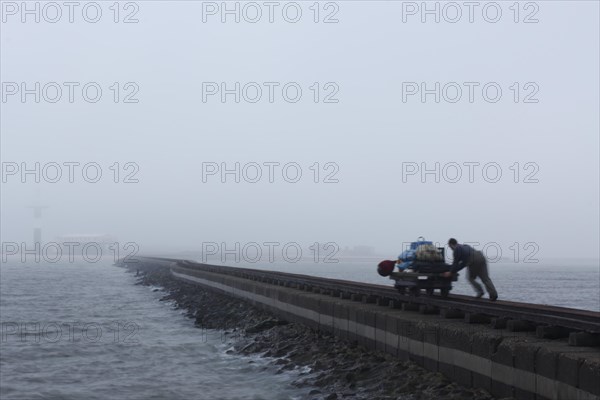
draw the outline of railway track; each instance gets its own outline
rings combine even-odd
[[[460,318],[460,313],[478,316],[480,321],[490,321],[497,328],[511,327],[515,330],[537,330],[538,336],[545,337],[545,332],[553,332],[550,336],[565,337],[578,332],[592,334],[592,342],[598,342],[600,331],[600,312],[591,311],[544,305],[503,301],[491,302],[485,299],[477,299],[467,296],[450,294],[446,299],[438,295],[428,295],[414,296],[399,293],[395,288],[387,286],[289,273],[204,264],[186,260],[154,257],[138,258],[141,260],[171,263],[170,267],[184,273],[207,272],[227,275],[282,286],[290,287],[312,292],[316,292],[344,298],[387,306],[401,307],[405,303],[429,308],[430,312],[438,312],[442,310],[452,310],[456,318]]]

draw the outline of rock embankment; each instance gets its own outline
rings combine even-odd
[[[348,341],[343,341],[326,332],[319,332],[298,323],[289,323],[278,318],[245,302],[173,279],[167,268],[141,273],[138,284],[160,286],[168,293],[160,300],[173,300],[200,328],[221,330],[233,344],[233,351],[242,354],[260,354],[265,357],[270,357],[278,373],[299,368],[303,371],[293,383],[299,387],[313,387],[309,399],[419,399],[452,400],[464,399],[483,400],[494,399],[491,395],[480,389],[466,388],[450,381],[440,374],[430,372],[411,362],[403,362],[385,353],[371,351]]]

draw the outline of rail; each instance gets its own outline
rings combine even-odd
[[[441,309],[448,309],[457,310],[465,313],[480,314],[492,318],[524,321],[538,325],[563,328],[569,330],[586,332],[595,334],[600,333],[600,312],[582,310],[538,304],[522,303],[507,301],[500,301],[491,302],[485,299],[477,299],[468,296],[451,294],[444,298],[438,295],[432,295],[412,296],[408,294],[402,294],[392,287],[373,284],[281,272],[204,264],[186,260],[157,257],[137,257],[141,260],[166,262],[171,263],[170,267],[183,272],[187,271],[191,273],[198,271],[222,274],[276,285],[292,287],[304,290],[321,292],[345,298],[351,297],[369,302],[386,305],[391,301],[429,306]]]

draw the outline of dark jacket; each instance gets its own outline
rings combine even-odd
[[[470,246],[465,244],[458,244],[455,248],[453,252],[453,263],[451,267],[451,272],[455,273],[468,266],[472,263],[476,252],[477,251]]]

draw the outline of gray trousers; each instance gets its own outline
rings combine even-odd
[[[491,298],[498,296],[495,288],[490,278],[488,273],[487,262],[484,255],[479,251],[475,251],[472,259],[468,267],[468,280],[478,294],[483,294],[484,292],[482,286],[474,280],[479,277],[485,286],[488,293]]]

